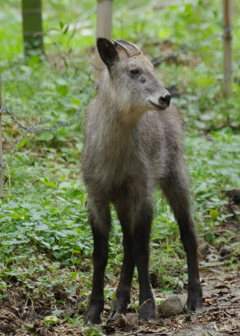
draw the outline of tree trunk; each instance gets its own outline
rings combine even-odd
[[[43,35],[42,23],[41,6],[41,0],[22,0],[22,6],[23,28],[23,33],[24,51],[25,57],[31,56],[33,53],[39,53],[44,54]]]
[[[104,37],[110,40],[111,40],[112,20],[112,12],[113,0],[97,0],[97,30],[96,37]],[[97,48],[95,48],[95,68],[94,77],[96,81],[99,77],[103,68],[104,68],[104,64],[101,59],[98,52]]]
[[[223,38],[224,60],[223,59],[224,67],[224,77],[223,88],[225,97],[230,97],[232,92],[231,86],[232,84],[232,37],[233,39],[232,32],[233,10],[233,1],[231,0],[223,0],[223,25],[224,31]]]
[[[1,83],[1,71],[0,73],[0,199],[3,199],[4,197],[3,179],[3,166],[2,168],[3,161],[2,154],[3,156],[2,147],[2,100]]]

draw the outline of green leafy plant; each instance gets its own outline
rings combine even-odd
[[[49,311],[44,312],[49,319],[48,327],[53,326],[58,316],[65,316],[69,323],[82,323],[82,314],[86,311],[87,301],[91,291],[92,249],[92,236],[87,216],[86,192],[81,177],[81,153],[83,146],[84,111],[94,93],[91,66],[89,60],[93,54],[96,0],[72,1],[70,6],[67,0],[44,2],[44,21],[46,60],[34,55],[25,63],[22,56],[21,20],[18,0],[1,2],[1,51],[0,55],[2,78],[3,103],[14,113],[15,119],[25,127],[37,127],[41,131],[37,134],[22,133],[26,130],[19,127],[7,113],[2,116],[4,159],[8,159],[4,171],[5,198],[1,203],[0,221],[1,225],[0,240],[0,301],[5,304],[11,289],[20,286],[25,301],[32,305],[39,299],[48,302]],[[137,43],[152,60],[171,54],[188,46],[187,50],[166,60],[156,67],[157,74],[166,86],[176,86],[178,97],[172,99],[180,111],[184,122],[186,159],[190,174],[194,220],[202,239],[217,248],[230,243],[235,251],[225,263],[229,270],[237,266],[239,248],[230,231],[219,237],[215,233],[220,230],[222,223],[229,220],[234,214],[222,211],[229,201],[226,197],[226,191],[240,188],[239,176],[240,156],[239,71],[240,30],[234,30],[233,60],[234,64],[232,97],[226,100],[222,94],[222,45],[221,36],[209,40],[210,36],[222,33],[222,11],[220,1],[209,0],[207,8],[204,1],[185,1],[178,5],[172,5],[161,8],[151,1],[114,1],[113,38],[122,38]],[[157,278],[157,292],[168,293],[182,290],[186,281],[185,255],[179,239],[179,231],[171,211],[161,193],[155,192],[155,217],[153,222],[151,240],[151,271]],[[112,208],[113,221],[109,249],[109,261],[106,273],[107,289],[104,297],[110,302],[115,299],[116,284],[123,257],[121,227]],[[77,310],[72,314],[65,314],[69,296],[75,298]],[[97,328],[88,328],[83,332],[88,336],[102,334]],[[239,20],[240,5],[236,2],[235,21]],[[136,271],[133,282],[134,288],[138,286]],[[31,331],[35,328],[27,323],[24,328]],[[14,153],[8,158],[9,154],[18,142]]]

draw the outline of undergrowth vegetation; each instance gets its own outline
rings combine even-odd
[[[5,198],[1,205],[0,221],[1,225],[0,242],[0,295],[4,299],[10,286],[20,283],[27,298],[54,298],[62,308],[53,314],[63,314],[67,295],[80,297],[79,311],[83,313],[86,306],[84,302],[91,288],[91,262],[92,240],[86,209],[86,193],[81,177],[81,166],[80,161],[82,148],[84,111],[94,94],[92,74],[92,67],[95,26],[95,0],[75,1],[60,0],[43,1],[46,59],[34,54],[26,63],[22,54],[20,1],[11,0],[1,3],[1,24],[0,28],[1,50],[0,56],[2,76],[3,102],[21,124],[29,126],[46,118],[53,120],[46,127],[52,128],[57,120],[66,121],[73,117],[79,105],[82,105],[78,118],[72,125],[59,128],[55,131],[48,130],[37,134],[26,134],[12,155],[7,157],[23,132],[9,115],[4,114],[2,120],[4,148],[4,158],[8,159],[4,169]],[[214,234],[230,215],[222,210],[227,202],[225,191],[240,188],[240,127],[240,80],[239,76],[240,30],[236,29],[234,33],[234,49],[233,95],[227,100],[222,93],[222,38],[217,37],[160,64],[156,69],[158,77],[167,87],[174,86],[177,92],[174,102],[179,108],[184,122],[185,134],[185,152],[191,183],[194,217],[201,241],[205,240],[216,246],[224,241],[233,244],[235,253],[240,247],[227,231],[220,243]],[[222,32],[222,11],[219,0],[184,1],[176,6],[172,0],[163,8],[158,1],[131,1],[121,0],[114,3],[113,38],[121,38],[137,43],[152,60],[172,53],[184,47],[206,39]],[[155,204],[155,218],[153,224],[151,246],[151,272],[159,277],[156,291],[171,291],[183,288],[186,281],[186,262],[180,241],[178,229],[171,211],[160,192],[156,191]],[[106,298],[114,297],[115,281],[119,275],[122,256],[122,234],[114,211],[112,211],[113,223],[106,280],[109,285],[106,291]],[[240,19],[240,5],[234,1],[235,25]],[[227,261],[229,268],[235,267],[233,254],[231,261]],[[137,285],[136,273],[133,286]]]

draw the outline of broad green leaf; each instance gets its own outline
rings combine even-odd
[[[16,148],[17,149],[21,148],[21,147],[25,146],[26,142],[26,140],[27,139],[23,138]]]
[[[82,196],[83,194],[83,192],[81,190],[75,189],[72,194],[74,198],[75,197]]]
[[[70,84],[65,80],[62,78],[58,78],[56,81],[56,83],[60,86],[66,86]]]
[[[73,99],[72,98],[71,103],[77,106],[80,106],[78,105],[82,102],[81,101],[77,99]]]
[[[212,209],[211,211],[210,209],[210,215],[212,218],[216,218],[219,217],[220,214],[219,213],[217,210]]]
[[[44,324],[49,327],[56,324],[60,322],[60,319],[55,316],[46,316],[44,319]]]
[[[197,84],[205,86],[214,84],[215,83],[215,79],[208,77],[198,77],[196,80],[196,82]]]
[[[57,188],[57,185],[53,182],[52,182],[45,178],[39,178],[40,181],[44,184],[48,186],[50,186],[56,188]]]
[[[28,65],[32,67],[37,64],[38,64],[40,60],[40,56],[38,55],[35,55],[31,56],[31,57],[28,62]]]
[[[56,138],[60,141],[65,142],[67,141],[66,137],[62,136],[64,135],[56,134]]]
[[[41,182],[45,184],[45,185],[57,188],[57,186],[54,182],[48,181],[43,181]]]
[[[60,95],[61,93],[61,96],[65,97],[67,95],[68,91],[67,86],[65,85],[61,85],[57,87],[57,90]]]
[[[40,141],[51,141],[54,137],[53,133],[49,132],[43,132],[43,133],[37,136],[36,139]]]
[[[59,189],[69,189],[73,188],[73,187],[72,183],[68,182],[63,182],[59,184]]]

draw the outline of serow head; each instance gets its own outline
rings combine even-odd
[[[132,43],[120,39],[114,40],[114,44],[105,38],[97,38],[97,47],[101,58],[107,67],[111,88],[116,92],[120,102],[126,106],[129,106],[129,109],[144,112],[150,109],[161,111],[169,107],[171,99],[171,95],[169,93],[159,81],[156,77],[152,63],[147,58],[139,48],[139,47]]]

